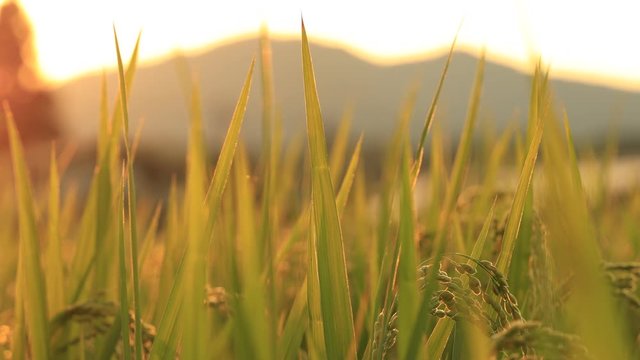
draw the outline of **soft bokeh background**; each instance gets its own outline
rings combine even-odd
[[[415,141],[444,61],[443,56],[458,32],[458,47],[438,112],[439,122],[453,138],[462,125],[477,55],[485,48],[489,62],[481,109],[485,128],[501,130],[511,123],[524,124],[527,112],[530,68],[539,57],[550,67],[559,111],[567,110],[579,147],[601,147],[609,134],[618,134],[622,148],[634,151],[640,141],[640,48],[634,46],[640,27],[635,18],[640,5],[631,1],[450,1],[432,2],[322,1],[238,1],[234,2],[184,1],[141,1],[20,0],[31,28],[31,70],[42,77],[36,88],[46,91],[55,110],[55,121],[43,119],[41,123],[55,123],[55,135],[80,145],[81,153],[91,153],[96,135],[102,72],[107,74],[109,92],[113,98],[117,86],[112,26],[117,28],[124,54],[130,54],[139,31],[143,31],[140,50],[141,63],[131,94],[132,130],[144,123],[141,147],[141,162],[156,170],[167,174],[183,167],[188,117],[184,88],[184,70],[191,71],[202,88],[206,134],[211,152],[215,152],[223,136],[247,68],[258,49],[257,37],[261,26],[268,26],[273,40],[276,101],[283,124],[285,142],[304,134],[304,115],[299,44],[300,19],[303,15],[311,40],[327,132],[331,135],[346,110],[353,116],[353,134],[365,133],[365,150],[373,154],[387,141],[400,107],[412,87],[419,87],[412,127]],[[243,135],[254,154],[260,147],[260,81],[255,81]]]

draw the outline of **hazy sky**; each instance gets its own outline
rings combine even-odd
[[[115,22],[124,53],[129,53],[138,31],[143,30],[141,53],[143,60],[171,54],[177,49],[188,50],[198,49],[213,43],[255,33],[262,22],[267,22],[273,34],[299,36],[300,14],[304,16],[309,35],[313,38],[347,47],[352,51],[385,62],[401,61],[441,49],[449,44],[464,18],[459,40],[463,47],[479,48],[485,45],[490,55],[500,56],[503,61],[521,62],[528,58],[531,50],[541,54],[557,72],[569,73],[596,81],[615,82],[621,86],[640,90],[640,0],[518,0],[362,1],[331,0],[315,1],[248,1],[184,0],[176,1],[152,0],[21,0],[35,28],[38,51],[43,72],[50,79],[61,81],[82,73],[112,66],[115,60],[112,26]]]

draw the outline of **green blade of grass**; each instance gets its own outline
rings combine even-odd
[[[400,359],[407,358],[410,342],[411,334],[417,320],[416,317],[418,301],[418,290],[416,269],[417,269],[416,247],[414,242],[415,238],[414,212],[413,207],[412,181],[410,171],[410,149],[407,141],[402,159],[401,170],[400,211],[400,221],[398,235],[398,241],[400,248],[398,260],[398,330],[399,334],[398,343],[398,353]]]
[[[377,317],[382,311],[386,320],[390,315],[389,308],[392,302],[394,288],[392,284],[395,279],[397,258],[399,247],[397,241],[396,229],[392,227],[392,218],[394,209],[396,188],[403,154],[404,142],[408,135],[411,116],[413,112],[417,98],[418,87],[416,83],[411,87],[406,99],[400,109],[397,126],[386,154],[383,166],[383,175],[381,195],[382,202],[379,213],[379,219],[376,230],[376,239],[375,264],[377,275],[374,285],[375,291],[371,298],[373,310],[369,319],[370,329],[374,330]],[[382,327],[381,339],[386,339],[388,334],[387,327]],[[371,351],[372,337],[367,347]],[[378,352],[378,357],[382,356],[382,352]]]
[[[138,266],[138,272],[141,273],[144,266],[147,260],[154,245],[154,243],[159,234],[158,233],[158,229],[160,217],[163,209],[162,203],[159,203],[155,208],[142,241]]]
[[[206,282],[206,257],[216,218],[218,214],[235,152],[248,98],[254,65],[252,61],[230,124],[207,194],[208,210],[208,219],[200,219],[204,214],[202,199],[206,197],[201,185],[205,178],[204,157],[203,149],[199,142],[202,137],[199,96],[194,91],[193,120],[188,161],[187,190],[186,197],[188,240],[185,275],[184,308],[183,329],[184,333],[183,354],[186,358],[199,358],[206,352],[207,324],[202,300]]]
[[[275,231],[278,218],[278,206],[275,195],[277,184],[278,158],[280,151],[280,146],[275,129],[275,87],[273,77],[273,68],[270,38],[267,26],[261,26],[260,46],[260,57],[262,84],[262,130],[263,134],[262,143],[262,169],[264,181],[262,191],[263,195],[261,220],[258,245],[264,254],[264,264],[267,276],[265,280],[268,285],[269,329],[270,335],[276,332],[275,316],[276,296],[274,276],[274,244],[277,237]]]
[[[211,234],[215,220],[219,210],[222,197],[229,175],[240,133],[246,110],[255,62],[253,59],[252,61],[242,89],[227,132],[207,193],[207,200],[209,207],[209,212],[207,224],[207,234]]]
[[[83,234],[71,266],[71,276],[69,290],[69,303],[77,302],[83,292],[87,281],[93,270],[96,270],[96,279],[93,283],[93,290],[97,292],[103,291],[112,277],[108,275],[116,269],[112,265],[118,262],[114,259],[118,251],[114,247],[115,242],[102,241],[105,237],[114,236],[115,232],[112,207],[114,203],[112,187],[117,189],[119,180],[117,175],[120,165],[120,155],[119,142],[122,129],[122,112],[120,106],[121,101],[118,91],[110,123],[105,120],[108,118],[106,84],[105,80],[102,85],[99,142],[97,170],[91,184],[84,212],[80,224]],[[131,89],[136,69],[140,39],[139,35],[128,65],[125,76],[126,87]]]
[[[182,310],[182,298],[184,290],[184,266],[186,254],[184,254],[177,266],[172,286],[169,291],[166,302],[166,306],[161,310],[162,315],[158,323],[157,330],[157,334],[154,340],[149,357],[151,359],[174,359],[177,352],[177,347],[180,337],[180,323],[179,321]]]
[[[173,178],[170,186],[165,215],[164,229],[164,245],[165,253],[162,260],[158,293],[153,319],[153,323],[159,325],[163,316],[170,293],[176,279],[177,266],[179,258],[184,252],[184,242],[180,242],[181,232],[181,224],[179,213],[180,204],[178,198],[178,191],[175,176]]]
[[[296,351],[299,347],[309,323],[309,316],[306,315],[309,310],[307,298],[308,294],[307,283],[307,277],[297,294],[284,327],[282,337],[278,340],[277,355],[277,359],[289,359],[294,358],[298,355]],[[361,136],[351,157],[339,191],[336,197],[336,207],[341,218],[348,199],[358,165],[363,136]],[[280,259],[284,257],[284,253],[289,246],[287,243],[294,240],[295,236],[290,236],[288,241],[284,245],[277,258]],[[318,314],[313,319],[321,319],[321,313],[319,304],[317,304],[317,311],[313,314]],[[303,211],[302,216],[309,219],[309,210],[308,208]],[[292,232],[294,233],[302,226],[296,226]],[[310,273],[315,273],[317,270],[311,270]],[[310,265],[315,269],[315,263]],[[315,258],[311,258],[311,261],[315,262]],[[314,294],[313,298],[318,299]],[[311,248],[311,252],[316,251]]]
[[[310,357],[314,359],[328,359],[327,349],[325,337],[325,327],[322,306],[322,292],[319,277],[317,252],[317,244],[314,217],[314,209],[312,205],[309,212],[309,252],[309,261],[307,276],[307,300],[309,312],[309,331],[307,340],[310,344]]]
[[[120,91],[115,100],[111,119],[110,123],[111,127],[111,133],[118,135],[122,133],[123,127],[126,129],[126,133],[128,136],[128,126],[129,122],[128,119],[123,119],[123,113],[120,109],[122,108],[122,103],[127,101],[127,99],[122,99]],[[131,56],[129,60],[127,69],[124,73],[124,82],[123,86],[127,89],[131,89],[133,85],[134,76],[137,68],[137,64],[141,34],[139,33]],[[118,146],[111,146],[112,151],[119,151]],[[116,160],[113,160],[117,166],[118,164]],[[117,140],[118,138],[112,140]]]
[[[187,245],[185,263],[185,278],[176,280],[185,282],[183,290],[183,302],[182,329],[184,333],[182,348],[183,357],[196,359],[202,357],[206,351],[206,344],[209,333],[209,325],[206,321],[206,309],[202,303],[207,282],[206,275],[207,271],[206,260],[208,249],[207,233],[205,231],[205,207],[202,201],[205,195],[206,173],[206,164],[203,140],[201,106],[199,88],[193,83],[191,110],[191,120],[188,144],[186,184],[184,206]]]
[[[623,359],[632,358],[631,344],[635,342],[635,336],[628,333],[627,320],[619,308],[620,304],[613,296],[613,290],[605,278],[602,268],[602,259],[595,231],[582,187],[577,184],[580,180],[576,178],[578,173],[577,164],[572,158],[571,151],[563,133],[550,111],[544,116],[545,136],[542,142],[545,189],[541,213],[548,232],[550,248],[558,274],[562,279],[571,276],[572,290],[562,308],[564,314],[593,357],[597,359]]]
[[[44,280],[40,260],[39,241],[35,216],[35,206],[23,149],[12,114],[6,102],[4,102],[4,111],[8,132],[13,166],[15,189],[17,199],[19,236],[20,240],[19,247],[19,262],[21,278],[17,283],[21,288],[20,292],[23,303],[25,325],[28,338],[31,357],[38,359],[46,359],[50,357],[48,326],[47,304]]]
[[[120,318],[120,333],[123,355],[124,360],[131,360],[131,348],[129,344],[129,299],[127,287],[126,250],[124,228],[124,211],[125,213],[124,199],[126,191],[124,176],[125,169],[123,165],[123,175],[121,189],[118,202],[118,209],[122,209],[118,213],[118,229],[117,233],[118,247],[118,265],[119,276],[118,276],[120,308],[119,314]]]
[[[123,135],[127,158],[127,215],[131,257],[132,284],[133,292],[134,314],[134,335],[135,339],[134,346],[136,360],[142,360],[142,333],[141,316],[140,293],[138,274],[138,250],[136,204],[135,180],[134,176],[132,158],[132,152],[128,140],[129,119],[128,112],[128,101],[126,79],[124,68],[120,52],[116,31],[114,26],[114,38],[118,65],[119,77],[122,119],[123,119]]]
[[[311,241],[317,241],[316,253],[309,255],[317,258],[318,278],[320,289],[321,306],[327,356],[334,359],[350,357],[355,357],[355,337],[351,304],[346,268],[346,263],[342,239],[342,235],[328,163],[328,159],[319,101],[316,88],[315,79],[306,30],[302,22],[302,49],[304,88],[307,119],[307,130],[312,169],[311,181],[312,185],[313,222],[315,226],[315,239]]]
[[[103,71],[101,81],[100,109],[100,118],[98,136],[97,149],[98,159],[101,159],[106,155],[109,144],[110,139],[109,132],[109,123],[108,100],[108,91],[107,86],[106,73]]]
[[[432,256],[435,264],[439,263],[445,248],[444,240],[448,232],[448,225],[462,186],[464,172],[469,162],[471,144],[479,105],[484,76],[485,58],[484,52],[478,63],[472,93],[470,99],[467,115],[456,153],[450,179],[447,188],[442,208],[439,215]],[[424,330],[422,326],[421,321],[427,313],[434,286],[437,267],[433,266],[426,278],[426,286],[423,292],[422,299],[418,313],[418,320],[413,332],[409,347],[408,356],[417,356],[420,350],[420,346]],[[434,344],[441,344],[437,336],[444,336],[448,338],[448,334],[446,330],[442,333],[432,333],[429,338],[435,335],[434,339],[427,341],[427,358],[434,359],[440,359],[444,348]]]
[[[349,139],[351,125],[353,117],[353,108],[348,106],[343,115],[337,130],[334,136],[333,143],[331,147],[329,162],[330,171],[332,176],[332,182],[337,183],[343,169],[344,161],[346,157],[347,146]]]
[[[530,122],[535,124],[529,146],[522,169],[510,211],[508,220],[502,242],[502,247],[496,265],[497,269],[502,273],[507,275],[509,271],[512,256],[516,245],[516,241],[525,209],[525,205],[529,191],[538,154],[539,147],[542,137],[544,124],[540,112],[534,112],[535,118],[530,119]],[[533,80],[538,82],[538,79]],[[530,105],[535,107],[535,104]]]
[[[298,291],[284,327],[281,337],[278,341],[276,359],[298,359],[298,350],[301,344],[306,330],[309,324],[307,293],[307,280],[306,278]]]
[[[247,355],[255,359],[268,359],[273,358],[273,352],[274,334],[270,331],[267,290],[266,286],[261,277],[263,262],[260,249],[257,245],[257,238],[253,204],[254,195],[251,187],[246,155],[245,151],[240,146],[235,166],[236,212],[238,246],[239,250],[238,257],[238,271],[241,275],[242,284],[240,306],[238,312],[238,326],[243,328],[242,334],[248,337],[244,339],[237,339],[247,351]]]
[[[355,175],[359,162],[363,139],[363,136],[361,135],[352,154],[346,171],[344,176],[336,198],[336,206],[339,217],[341,218],[345,208],[353,182]]]
[[[50,177],[48,213],[49,217],[48,222],[48,244],[45,255],[46,263],[46,282],[48,306],[48,314],[55,314],[62,310],[65,304],[64,281],[64,267],[62,257],[61,243],[59,226],[60,222],[60,182],[55,147],[52,145],[50,160]]]
[[[426,139],[434,119],[437,106],[447,73],[452,59],[458,36],[458,32],[454,38],[452,43],[439,80],[436,90],[425,119],[425,123],[422,130],[415,156],[416,164],[421,162],[424,150]],[[414,167],[414,178],[418,173],[420,168]]]

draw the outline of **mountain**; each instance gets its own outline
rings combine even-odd
[[[343,50],[312,44],[312,53],[321,105],[327,133],[331,135],[348,105],[354,109],[352,134],[365,134],[365,149],[375,150],[388,141],[403,102],[412,86],[421,85],[411,125],[412,139],[417,140],[445,59],[441,57],[412,63],[390,66],[380,66],[354,56]],[[133,128],[144,117],[141,151],[157,155],[158,161],[173,165],[183,161],[186,147],[188,116],[188,101],[178,69],[179,61],[170,60],[139,67],[131,93],[130,112]],[[623,143],[640,143],[640,93],[557,79],[553,79],[552,84],[558,103],[566,108],[577,144],[601,144],[612,125],[618,130]],[[186,58],[200,86],[202,97],[206,139],[212,152],[218,149],[224,135],[252,57],[258,55],[258,40],[246,40],[218,47],[206,52]],[[530,83],[529,75],[494,63],[487,63],[480,112],[481,122],[489,118],[498,130],[515,120],[524,126],[528,107]],[[278,112],[282,116],[285,141],[305,132],[305,121],[300,46],[299,41],[273,41],[272,48]],[[64,122],[63,126],[68,137],[83,142],[94,140],[98,122],[101,75],[90,75],[65,83],[54,92]],[[458,52],[453,59],[435,119],[451,134],[457,134],[462,127],[477,61],[474,56]],[[260,76],[256,71],[242,135],[252,151],[258,151],[260,139],[261,105]],[[112,99],[117,88],[115,72],[106,75]]]

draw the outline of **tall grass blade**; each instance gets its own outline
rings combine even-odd
[[[270,359],[274,356],[272,345],[274,341],[269,322],[267,287],[261,276],[263,262],[262,255],[257,243],[257,238],[253,204],[254,200],[253,190],[249,184],[250,180],[246,156],[247,155],[240,146],[235,166],[236,210],[238,253],[238,271],[241,275],[241,291],[242,297],[238,314],[238,326],[243,328],[242,334],[248,337],[244,339],[239,339],[248,356],[255,359]]]
[[[50,356],[48,326],[47,303],[43,273],[41,267],[38,232],[35,215],[35,206],[22,145],[15,124],[12,114],[7,103],[3,103],[10,145],[14,176],[15,190],[17,201],[19,236],[20,241],[18,259],[20,277],[16,284],[22,288],[18,290],[23,304],[24,320],[31,356],[38,359],[48,359]]]
[[[308,298],[309,290],[314,303],[314,309],[311,315],[317,325],[315,332],[323,332],[319,298],[315,292],[318,286],[316,277],[313,289],[308,290],[307,284],[308,278],[305,278],[302,286],[298,291],[286,322],[284,328],[282,336],[278,342],[277,353],[277,359],[291,359],[297,357],[297,352],[309,323],[309,305]],[[363,137],[361,136],[351,157],[339,191],[336,197],[336,205],[339,217],[342,217],[350,192],[358,165]],[[315,257],[310,257],[310,274],[317,274],[317,266]],[[309,219],[310,210],[307,209],[301,213]],[[315,253],[315,247],[310,252]],[[311,242],[309,244],[314,246],[315,243]],[[280,255],[278,259],[284,256]]]
[[[526,203],[533,174],[540,144],[542,138],[544,122],[542,118],[543,114],[538,111],[532,115],[538,117],[530,119],[530,123],[536,124],[531,133],[531,139],[514,197],[502,242],[502,248],[496,264],[497,269],[504,274],[508,274],[518,235]],[[536,107],[536,103],[541,104],[539,101],[530,105]],[[541,92],[540,97],[545,96]],[[537,82],[540,79],[533,79]]]
[[[200,358],[206,351],[207,325],[204,321],[206,317],[202,303],[206,281],[206,257],[213,228],[221,205],[222,197],[227,182],[247,104],[254,64],[253,60],[251,65],[232,118],[207,194],[208,210],[208,219],[200,219],[205,215],[202,200],[205,196],[204,190],[201,185],[205,178],[203,147],[198,144],[202,136],[201,127],[199,94],[194,91],[193,115],[188,164],[187,187],[186,197],[188,241],[185,269],[184,307],[185,311],[183,320],[184,340],[182,345],[183,353],[186,358]]]
[[[341,219],[349,196],[350,191],[352,187],[357,168],[360,160],[361,148],[362,148],[363,136],[361,135],[351,156],[340,187],[338,193],[336,197],[336,206],[338,214]]]
[[[346,155],[347,146],[349,139],[351,125],[353,117],[353,107],[347,107],[343,115],[337,130],[334,136],[333,143],[331,147],[329,162],[329,165],[333,183],[337,183],[343,169],[344,162]]]
[[[62,310],[65,304],[65,297],[64,266],[62,256],[62,250],[59,225],[60,223],[60,182],[56,155],[55,146],[51,146],[49,186],[48,223],[48,242],[45,255],[46,271],[45,275],[48,305],[48,314],[55,314]]]
[[[306,31],[302,22],[302,49],[304,88],[307,119],[307,131],[312,170],[311,180],[312,186],[313,222],[315,226],[315,238],[311,241],[317,241],[316,253],[311,253],[317,260],[318,279],[320,288],[321,306],[327,356],[334,359],[350,357],[355,357],[355,337],[349,287],[346,270],[346,263],[342,239],[342,235],[328,163],[328,159],[322,118]]]
[[[134,344],[135,354],[135,359],[142,360],[142,333],[141,316],[140,293],[138,274],[138,252],[136,203],[135,182],[132,159],[132,151],[129,144],[128,137],[129,122],[128,109],[128,100],[125,74],[116,32],[114,27],[114,36],[118,66],[122,117],[123,121],[123,135],[127,158],[127,169],[126,173],[127,185],[126,193],[127,197],[127,215],[131,257],[132,285],[133,292],[134,314],[134,332],[135,340]]]
[[[305,332],[309,325],[307,293],[307,280],[306,277],[296,296],[286,322],[281,336],[278,341],[276,359],[298,359],[298,351],[302,342]]]
[[[205,196],[206,176],[206,158],[204,149],[201,106],[201,102],[199,88],[193,83],[191,109],[191,118],[188,145],[186,184],[184,206],[186,238],[187,242],[184,279],[175,279],[185,282],[182,293],[183,299],[182,329],[184,333],[182,348],[182,354],[187,358],[200,358],[206,353],[206,344],[209,333],[209,325],[206,321],[206,309],[203,305],[203,299],[207,282],[207,267],[206,262],[208,250],[207,234],[205,230],[206,210],[203,200]]]
[[[123,356],[125,360],[131,359],[131,348],[129,344],[129,299],[127,287],[128,281],[126,259],[126,244],[124,230],[124,211],[125,213],[124,199],[126,191],[124,176],[124,166],[123,169],[123,175],[121,187],[121,191],[118,202],[119,209],[123,209],[118,212],[118,229],[117,233],[118,247],[118,266],[119,276],[118,276],[120,308],[119,314],[120,320],[120,333]]]
[[[412,181],[410,171],[410,166],[411,158],[409,145],[408,142],[402,158],[401,171],[400,210],[400,220],[398,238],[400,249],[398,261],[398,330],[399,334],[398,343],[398,351],[400,359],[407,358],[410,341],[410,336],[417,321],[416,317],[418,301],[417,268],[417,263],[416,248],[414,243],[415,239],[415,231],[412,186]]]
[[[485,58],[484,52],[478,63],[472,92],[469,102],[466,119],[458,145],[450,178],[441,210],[439,215],[432,256],[434,263],[439,263],[445,248],[444,240],[448,233],[448,225],[462,186],[464,172],[469,162],[470,152],[480,99],[484,76]],[[435,265],[427,275],[426,280],[426,285],[418,313],[419,318],[412,334],[408,354],[418,354],[423,334],[422,320],[427,313],[434,286],[437,267]],[[444,348],[437,345],[443,343],[438,336],[448,337],[446,329],[441,333],[432,333],[427,342],[427,357],[435,359],[439,359]]]
[[[273,77],[273,70],[271,46],[267,25],[263,25],[261,29],[260,44],[260,57],[263,101],[262,128],[263,135],[262,142],[262,163],[263,179],[261,224],[257,244],[264,254],[264,265],[267,271],[268,296],[269,334],[275,333],[275,303],[274,258],[274,245],[277,234],[275,232],[278,219],[278,204],[276,200],[278,158],[280,151],[280,144],[277,140],[275,108],[275,87]]]
[[[211,234],[215,220],[219,210],[223,192],[226,186],[238,141],[241,128],[246,110],[255,62],[253,59],[248,72],[229,126],[216,166],[215,170],[207,191],[207,200],[209,207],[207,234]]]
[[[422,129],[415,156],[416,163],[421,163],[424,151],[424,147],[426,142],[426,138],[428,134],[435,115],[440,96],[444,83],[453,55],[458,37],[458,32],[454,38],[452,43],[439,80],[436,90],[425,119],[425,123]],[[416,174],[420,171],[417,168],[413,170]]]
[[[576,178],[578,171],[563,133],[553,116],[548,112],[544,118],[545,124],[545,135],[542,144],[544,158],[545,188],[542,211],[544,221],[547,227],[551,252],[560,278],[571,277],[572,290],[562,309],[593,357],[599,359],[622,359],[631,358],[630,346],[635,337],[627,333],[627,324],[613,298],[613,291],[602,273],[602,259],[593,223],[586,205],[585,195]]]

